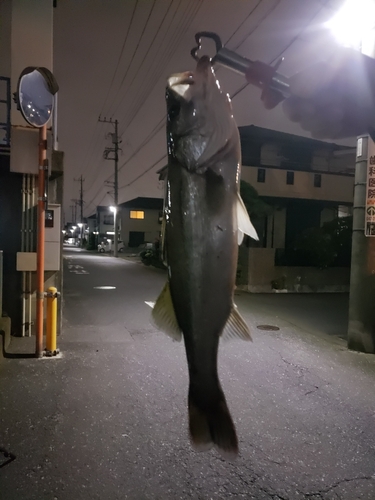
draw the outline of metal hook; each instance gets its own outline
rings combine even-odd
[[[218,51],[221,50],[223,46],[220,38],[217,34],[213,32],[204,31],[202,32],[198,32],[195,36],[195,40],[197,44],[197,46],[192,49],[191,52],[192,57],[198,62],[199,58],[197,54],[198,52],[201,48],[201,39],[204,38],[208,38],[214,41],[215,43],[216,48],[216,52],[220,52]]]

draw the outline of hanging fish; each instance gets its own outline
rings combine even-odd
[[[184,338],[190,379],[188,398],[190,435],[193,446],[198,450],[206,450],[215,445],[225,457],[238,454],[238,442],[235,429],[218,376],[217,367],[219,337],[239,337],[245,340],[251,340],[249,329],[239,313],[233,301],[239,245],[245,233],[258,240],[257,235],[239,194],[239,182],[241,158],[239,133],[233,115],[229,97],[221,90],[208,57],[201,57],[195,71],[173,75],[169,79],[166,93],[167,109],[167,135],[169,156],[165,210],[165,226],[163,247],[168,268],[168,280],[154,307],[152,315],[156,326],[177,340]]]

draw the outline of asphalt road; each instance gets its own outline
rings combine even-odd
[[[187,430],[187,369],[183,345],[172,341],[149,323],[151,308],[145,302],[155,301],[165,281],[165,272],[126,260],[71,250],[65,253],[64,328],[59,343],[62,353],[61,359],[8,359],[1,367],[0,446],[15,454],[17,459],[0,469],[0,500],[173,499],[340,500],[375,499],[375,356],[348,352],[341,337],[344,330],[341,313],[337,322],[329,312],[342,300],[335,296],[302,298],[310,318],[315,307],[317,321],[313,327],[300,310],[293,313],[299,298],[294,296],[275,298],[240,294],[236,299],[241,312],[252,329],[254,342],[231,341],[221,344],[219,365],[221,380],[239,436],[240,457],[234,462],[224,461],[216,451],[200,454],[191,450]],[[278,325],[279,331],[261,331],[256,327],[263,324]]]

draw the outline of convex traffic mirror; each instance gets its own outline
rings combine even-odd
[[[19,78],[16,95],[16,100],[18,107],[26,121],[32,126],[40,128],[47,124],[52,115],[54,103],[54,96],[58,90],[58,85],[54,76],[47,68],[41,67],[27,67],[22,72]]]

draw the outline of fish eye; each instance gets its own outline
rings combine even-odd
[[[176,103],[173,103],[169,108],[168,112],[170,119],[174,119],[177,118],[180,112],[181,108],[180,104]]]

